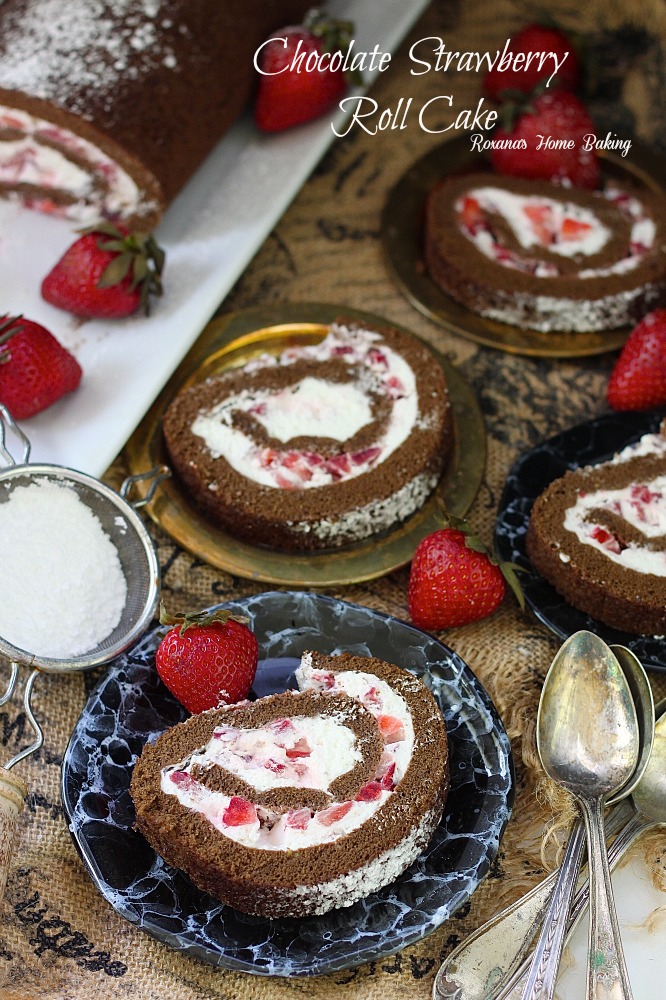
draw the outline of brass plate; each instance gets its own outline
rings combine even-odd
[[[244,543],[209,522],[190,501],[175,477],[163,483],[146,509],[150,517],[188,551],[217,568],[244,578],[284,585],[322,587],[354,583],[379,577],[409,562],[420,539],[443,524],[443,514],[437,496],[449,512],[461,517],[469,508],[480,486],[485,467],[486,441],[482,414],[471,388],[456,369],[433,351],[444,371],[448,383],[454,423],[455,441],[451,460],[435,494],[422,509],[391,533],[337,550],[308,554],[287,554]],[[226,315],[209,323],[127,443],[126,452],[132,474],[169,462],[161,427],[163,413],[178,391],[213,374],[245,363],[252,357],[265,352],[278,354],[288,346],[312,344],[324,338],[327,325],[343,314],[378,326],[388,322],[364,312],[327,304],[290,303],[268,306]],[[137,487],[145,495],[146,487]]]
[[[388,266],[400,290],[410,303],[426,316],[455,334],[484,345],[516,354],[547,357],[571,357],[601,354],[621,347],[628,335],[629,328],[587,333],[565,332],[542,333],[497,322],[475,314],[449,296],[432,281],[426,272],[422,252],[422,230],[424,202],[427,194],[436,182],[446,176],[477,170],[490,169],[488,161],[479,153],[471,151],[469,136],[460,136],[433,149],[410,167],[390,192],[381,218],[381,241]],[[631,162],[609,153],[601,153],[603,174],[620,181],[627,178],[643,184],[662,195],[666,194],[666,161],[642,145],[634,143],[630,152]]]

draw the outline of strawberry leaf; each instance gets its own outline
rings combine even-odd
[[[249,619],[244,616],[235,615],[225,609],[206,610],[198,612],[191,612],[183,614],[170,614],[166,609],[164,602],[160,602],[160,612],[159,619],[161,624],[171,626],[180,626],[179,634],[183,634],[191,627],[206,627],[216,622],[225,623],[230,620],[243,624],[249,624]]]
[[[523,568],[514,563],[500,561],[498,565],[507,583],[517,600],[521,609],[525,611],[525,600],[521,585],[516,572],[523,572]]]
[[[98,284],[100,288],[108,288],[120,284],[127,275],[132,264],[132,254],[128,251],[120,254],[109,262],[99,279]]]

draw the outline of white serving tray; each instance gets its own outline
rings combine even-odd
[[[43,302],[39,290],[42,278],[76,236],[72,225],[0,200],[0,313],[21,314],[42,323],[77,356],[85,375],[79,388],[47,410],[25,422],[23,428],[32,442],[31,460],[62,464],[99,476],[105,472],[166,381],[236,281],[335,137],[329,116],[278,136],[259,135],[248,115],[226,135],[166,213],[156,235],[166,251],[165,296],[156,302],[151,317],[136,316],[120,321],[81,321]],[[332,15],[353,20],[357,52],[375,47],[392,52],[427,5],[427,0],[331,0],[327,8]],[[365,87],[372,82],[372,74],[366,74]]]

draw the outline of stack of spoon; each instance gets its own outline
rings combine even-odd
[[[561,647],[544,682],[537,723],[538,747],[545,771],[572,791],[581,809],[581,821],[573,828],[562,867],[529,893],[490,920],[453,951],[438,972],[433,989],[434,1000],[542,1000],[553,996],[562,949],[587,907],[590,898],[589,883],[585,879],[572,900],[587,833],[593,891],[588,954],[588,997],[632,998],[613,903],[609,869],[644,830],[666,821],[666,700],[654,709],[650,684],[639,661],[630,650],[620,646],[608,646],[590,632],[578,632]],[[607,858],[604,837],[618,833]],[[603,827],[604,806],[611,805],[606,831]],[[541,931],[534,953],[530,951],[540,927]]]

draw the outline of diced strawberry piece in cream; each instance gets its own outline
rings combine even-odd
[[[259,455],[259,461],[262,466],[268,467],[274,464],[279,457],[278,452],[270,448],[263,448]]]
[[[325,826],[330,826],[344,817],[350,810],[353,804],[351,801],[341,803],[337,803],[327,808],[316,813],[316,818],[319,823]]]
[[[190,774],[184,771],[175,771],[171,773],[170,778],[171,782],[177,786],[190,790],[194,788],[197,783],[190,775]]]
[[[312,671],[310,676],[317,690],[331,690],[335,685],[335,677],[333,673],[322,671]]]
[[[337,345],[332,348],[331,353],[334,356],[342,356],[350,354],[353,354],[353,348],[349,345]]]
[[[462,201],[459,215],[459,219],[463,226],[469,230],[474,235],[479,229],[484,227],[485,221],[484,214],[477,199],[470,196],[465,196]]]
[[[551,221],[552,215],[550,207],[545,204],[526,204],[523,208],[524,213],[531,223],[533,231],[539,242],[543,245],[548,245],[553,242],[554,236],[551,227]]]
[[[316,453],[308,452],[304,452],[302,453],[304,461],[308,463],[308,465],[313,466],[317,466],[322,464],[324,460],[322,456]]]
[[[377,348],[371,348],[368,352],[368,358],[372,364],[385,370],[388,369],[388,362],[385,354]]]
[[[395,762],[392,762],[384,771],[382,774],[377,774],[376,778],[383,789],[391,791],[395,788],[395,784],[394,777],[396,766]]]
[[[295,829],[302,830],[306,828],[312,818],[312,814],[310,810],[305,808],[295,810],[291,810],[285,815],[284,820],[285,826]]]
[[[610,552],[619,553],[623,550],[617,538],[611,533],[603,527],[595,525],[591,532],[591,537]]]
[[[287,718],[275,718],[267,725],[271,730],[279,734],[284,734],[294,730],[293,722]]]
[[[280,488],[285,489],[293,489],[297,488],[297,483],[294,479],[290,478],[279,472],[276,472],[275,479],[276,483]]]
[[[381,695],[377,687],[373,686],[363,695],[363,702],[374,707],[381,708],[382,702]]]
[[[560,233],[562,240],[568,241],[578,239],[590,232],[593,227],[589,224],[566,216],[562,223]]]
[[[286,765],[271,758],[269,758],[264,765],[265,768],[274,773],[277,774],[281,773],[286,770]]]
[[[256,822],[257,818],[256,808],[253,803],[246,799],[241,797],[232,797],[227,807],[224,811],[221,818],[223,823],[228,826],[240,826]]]
[[[397,399],[404,395],[405,391],[405,388],[402,382],[396,376],[392,376],[384,381],[384,387],[386,388],[387,392],[391,399]]]
[[[630,493],[633,501],[645,504],[649,504],[656,500],[660,499],[660,493],[652,492],[647,485],[641,484],[633,484]]]
[[[373,801],[379,798],[383,791],[382,785],[377,780],[372,780],[365,785],[361,787],[356,797],[356,801]]]
[[[289,759],[293,759],[311,756],[312,750],[305,737],[301,737],[296,742],[293,747],[286,749],[286,755]]]
[[[351,464],[349,455],[345,453],[326,459],[324,464],[327,471],[332,475],[334,479],[340,479],[343,475],[351,470]]]
[[[380,447],[376,446],[373,446],[351,454],[351,460],[355,466],[356,465],[368,464],[378,457],[381,451]]]
[[[399,718],[382,714],[377,717],[378,728],[385,743],[390,743],[397,742],[403,739],[405,735],[403,723]]]
[[[259,402],[249,407],[248,412],[253,414],[260,415],[265,415],[267,410],[266,404],[263,402]]]

